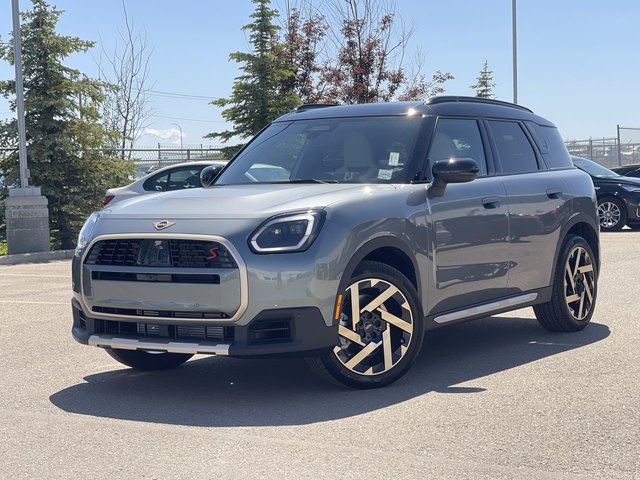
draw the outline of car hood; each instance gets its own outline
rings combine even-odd
[[[252,185],[219,186],[207,189],[192,189],[141,196],[126,200],[103,210],[102,216],[109,218],[139,218],[143,219],[188,218],[264,218],[278,213],[324,207],[356,197],[369,196],[385,193],[395,189],[394,185],[384,184],[250,184]]]
[[[628,177],[622,176],[617,177],[613,177],[609,178],[605,177],[592,177],[595,185],[618,185],[635,186],[640,187],[640,178]]]

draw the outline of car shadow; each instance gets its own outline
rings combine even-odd
[[[303,359],[245,360],[220,357],[207,357],[191,361],[178,369],[160,372],[142,372],[130,369],[122,369],[86,376],[85,382],[71,386],[51,395],[50,402],[64,411],[78,414],[136,421],[195,426],[222,426],[233,427],[299,425],[345,418],[373,411],[432,392],[455,394],[480,394],[486,389],[473,385],[474,380],[603,340],[611,333],[605,324],[592,323],[584,331],[568,334],[549,333],[542,329],[534,319],[499,317],[491,317],[478,321],[450,326],[428,333],[416,363],[404,377],[388,387],[372,391],[357,391],[327,384],[308,369]]]

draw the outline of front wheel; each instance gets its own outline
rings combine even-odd
[[[591,247],[582,237],[575,235],[569,235],[563,244],[559,256],[554,279],[552,297],[550,301],[544,304],[534,306],[534,311],[539,322],[546,329],[552,331],[576,331],[581,330],[587,326],[593,314],[596,302],[597,292],[597,267]]]
[[[415,288],[403,274],[394,268],[378,262],[365,261],[359,267],[341,296],[337,345],[331,350],[320,356],[308,360],[314,370],[352,388],[368,389],[388,385],[403,376],[414,362],[421,348],[424,329],[421,306]]]
[[[184,354],[160,352],[155,352],[136,350],[114,349],[106,349],[106,352],[117,361],[125,365],[136,369],[145,370],[164,370],[177,367],[189,360],[194,355],[188,354]]]
[[[597,211],[599,219],[600,225],[602,231],[618,231],[623,228],[627,220],[626,207],[621,201],[615,198],[605,198],[599,202]]]

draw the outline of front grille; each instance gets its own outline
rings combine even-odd
[[[111,239],[97,242],[92,248],[87,257],[85,263],[92,265],[121,266],[170,267],[181,268],[237,268],[237,265],[229,251],[219,242],[204,240],[169,239],[165,240],[155,239]]]
[[[222,326],[186,325],[171,325],[115,321],[95,319],[95,333],[117,335],[126,337],[145,338],[210,342],[215,341],[233,341],[234,337],[234,328]]]
[[[173,318],[196,319],[226,319],[230,317],[225,312],[209,312],[175,311],[162,310],[140,309],[123,308],[113,307],[93,306],[92,311],[97,313],[121,315],[135,317],[156,317]]]

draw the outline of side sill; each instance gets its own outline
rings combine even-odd
[[[532,293],[534,292],[516,296],[486,304],[480,305],[446,314],[437,316],[433,320],[438,324],[443,324],[459,320],[480,316],[496,311],[513,308],[518,306],[533,303],[538,297],[538,293]]]

